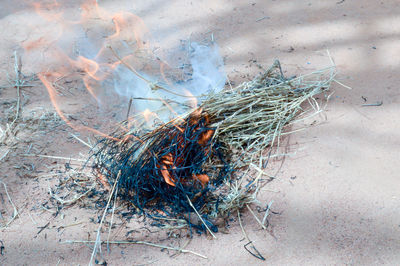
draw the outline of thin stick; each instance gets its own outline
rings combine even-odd
[[[93,149],[93,146],[92,146],[75,135],[71,133],[70,133],[72,137],[73,137],[79,141],[83,144],[91,149]]]
[[[123,60],[111,46],[109,46],[109,48],[117,59],[131,71],[139,78],[146,82],[152,90],[153,89],[161,89],[167,92],[181,97],[190,98],[197,98],[197,96],[185,95],[179,94],[165,88],[156,83],[152,82],[146,78],[138,72],[130,65]]]
[[[216,238],[216,237],[207,225],[201,216],[196,209],[188,196],[186,195],[188,201],[190,205],[194,210],[195,212],[198,216],[201,221],[209,232],[213,237],[215,240]]]
[[[259,18],[255,21],[257,22],[261,21],[267,18],[270,18],[268,16],[264,16],[264,17]]]
[[[354,89],[353,88],[342,83],[335,79],[332,79],[332,81],[337,83],[342,86],[350,90]]]
[[[50,196],[59,202],[63,205],[70,205],[74,203],[79,200],[85,196],[90,192],[91,192],[95,185],[94,185],[90,188],[84,193],[78,196],[76,196],[72,199],[70,200],[66,200],[66,201],[61,198],[52,192],[51,188],[49,186],[48,188]]]
[[[273,201],[272,199],[269,203],[265,212],[265,214],[263,218],[262,223],[264,225],[266,221],[269,214],[269,211],[273,203]]]
[[[246,204],[247,209],[249,210],[255,219],[261,226],[265,231],[267,228],[265,226],[258,218],[249,206],[250,205]]]
[[[31,214],[28,210],[28,215],[33,223],[36,225],[37,225],[37,223],[33,218],[31,215]]]
[[[53,156],[46,155],[34,154],[23,154],[23,156],[30,157],[35,157],[50,158],[55,159],[68,160],[73,161],[86,162],[87,160],[71,158],[67,157]]]
[[[9,194],[7,189],[7,185],[1,180],[0,179],[0,183],[2,183],[4,187],[5,191],[9,201],[12,206],[14,210],[12,218],[5,224],[6,225],[0,228],[4,228],[8,227],[9,223],[10,225],[12,221],[18,216],[20,216],[18,211],[11,198]]]
[[[16,113],[14,118],[10,125],[9,124],[5,132],[6,135],[8,132],[12,133],[11,132],[16,121],[18,120],[20,111],[20,101],[21,103],[20,96],[20,86],[24,84],[23,83],[20,79],[21,69],[21,64],[19,56],[17,55],[17,51],[14,51],[14,60],[15,82],[14,86],[17,90],[17,96]]]
[[[255,247],[245,231],[241,221],[240,214],[240,212],[238,208],[237,211],[239,224],[241,228],[242,232],[244,236],[248,242],[244,247],[250,254],[259,259],[265,261],[265,259]],[[252,253],[251,251],[247,249],[247,245],[248,245],[251,244],[252,246],[252,247],[257,254]]]
[[[126,118],[128,120],[131,108],[133,98],[131,97],[130,97],[128,105],[128,108]]]
[[[251,242],[251,241],[248,236],[243,227],[240,215],[240,212],[238,208],[237,211],[237,212],[239,224],[241,228],[243,234],[247,241]]]
[[[8,154],[10,150],[8,150],[0,157],[0,161],[4,159]]]
[[[76,222],[78,223],[74,223],[66,225],[63,226],[63,225],[57,228],[65,228],[79,225],[85,223],[83,222]]]
[[[149,80],[144,77],[139,73],[130,65],[123,60],[111,46],[109,46],[109,48],[116,58],[131,71],[138,77],[144,81],[149,84],[152,84]]]
[[[116,204],[116,202],[118,191],[118,187],[117,185],[116,190],[114,194],[114,199],[112,212],[111,219],[110,223],[109,230],[107,238],[107,248],[108,252],[110,252],[109,247],[109,241],[111,233],[111,231],[113,223],[114,216]]]
[[[17,90],[17,99],[16,114],[14,119],[11,125],[13,125],[18,118],[19,117],[20,105],[20,87],[22,84],[20,83],[22,83],[20,79],[21,69],[21,64],[19,56],[17,55],[17,51],[14,51],[14,58],[15,60],[14,67],[16,78],[15,82],[15,86]]]
[[[101,243],[100,236],[102,225],[104,221],[108,208],[110,203],[116,186],[121,175],[121,171],[119,171],[118,175],[115,181],[109,197],[107,204],[103,213],[102,219],[101,219],[99,227],[97,231],[95,244],[93,250],[89,264],[89,265],[93,265],[93,260],[96,254],[97,254],[97,250],[100,242],[101,245]],[[100,247],[100,252],[101,250],[101,246]]]
[[[381,106],[383,103],[383,101],[380,101],[375,103],[369,104],[364,104],[360,105],[363,107],[372,106]]]
[[[187,242],[180,248],[180,251],[170,256],[171,257],[176,257],[180,255],[181,254],[182,254],[181,250],[185,249],[191,241],[191,238],[189,238]]]
[[[159,248],[173,250],[178,251],[184,253],[190,253],[197,256],[206,259],[208,258],[206,256],[190,250],[182,249],[177,247],[173,247],[161,245],[153,243],[142,241],[109,241],[109,244],[134,244],[145,245]],[[81,243],[86,244],[95,243],[96,241],[75,240],[74,240],[68,240],[64,242],[61,243],[68,244]],[[106,241],[101,241],[101,244],[106,243]]]

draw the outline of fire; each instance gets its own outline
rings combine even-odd
[[[98,73],[99,68],[99,64],[93,60],[88,59],[83,56],[78,56],[78,60],[76,61],[75,61],[78,67],[85,71],[87,75],[88,75],[93,79],[97,80],[98,81],[102,80],[104,78],[96,76],[97,71]]]
[[[39,2],[32,3],[33,6],[37,14],[41,15],[41,16],[49,21],[54,21],[61,20],[63,15],[63,11],[57,11],[58,8],[59,10],[60,5],[57,1],[53,0],[55,1],[45,3]]]
[[[208,129],[204,130],[210,123],[209,115],[200,108],[194,110],[188,119],[188,123],[185,122],[178,125],[171,125],[180,132],[170,133],[170,138],[174,141],[172,145],[176,145],[176,149],[161,157],[157,166],[165,182],[169,185],[175,187],[177,182],[176,178],[173,176],[179,171],[183,172],[178,176],[187,175],[180,178],[179,182],[182,184],[195,184],[196,182],[200,183],[203,188],[207,185],[210,180],[209,176],[205,174],[198,174],[192,173],[189,175],[185,169],[188,168],[186,164],[187,149],[186,145],[190,145],[195,140],[197,140],[198,146],[199,144],[207,156],[210,151],[210,147],[207,145],[211,139],[214,133],[214,129]],[[195,133],[199,130],[203,131],[199,134]],[[194,138],[188,140],[187,138]]]
[[[35,51],[40,50],[43,55],[45,50],[48,56],[53,62],[56,61],[58,65],[46,65],[42,67],[47,70],[40,73],[39,77],[49,93],[50,99],[58,115],[70,126],[76,130],[81,131],[89,131],[102,136],[107,136],[107,135],[95,129],[84,126],[78,126],[73,124],[62,111],[53,85],[51,79],[55,77],[61,77],[70,75],[72,73],[82,73],[82,81],[85,86],[88,93],[99,103],[102,103],[98,95],[105,80],[109,78],[115,67],[121,64],[121,60],[114,57],[110,59],[108,46],[117,45],[123,42],[130,43],[135,43],[136,49],[148,49],[149,45],[145,38],[148,31],[143,21],[137,16],[128,12],[113,13],[101,8],[95,0],[87,0],[81,7],[81,12],[74,15],[64,7],[62,2],[53,1],[43,3],[42,1],[33,4],[36,13],[52,24],[56,30],[52,32],[44,31],[40,32],[41,36],[35,36],[34,39],[29,39],[23,43],[23,47],[28,53],[36,55]],[[76,28],[83,32],[90,28],[95,26],[100,27],[99,33],[109,35],[97,40],[98,50],[88,51],[94,55],[89,57],[77,51],[77,55],[72,54],[71,47],[63,48],[58,46],[58,44],[69,43],[75,38]],[[143,114],[147,120],[156,115],[148,111]],[[49,70],[53,68],[57,69],[54,72]]]
[[[88,0],[83,3],[79,13],[66,7],[64,3],[55,0],[43,3],[42,1],[32,4],[38,15],[49,21],[54,29],[50,32],[43,31],[41,36],[37,36],[24,42],[23,47],[29,53],[39,55],[34,51],[39,49],[43,58],[48,58],[57,64],[43,66],[42,81],[48,91],[52,91],[49,82],[44,82],[44,77],[67,76],[73,73],[82,73],[81,77],[88,94],[100,104],[102,104],[100,92],[104,91],[104,83],[113,79],[112,75],[118,66],[123,65],[151,86],[150,81],[146,80],[136,69],[134,65],[137,58],[141,56],[141,50],[154,57],[149,40],[150,34],[143,20],[134,14],[125,11],[113,13],[103,8],[94,0]],[[72,43],[75,37],[90,41],[88,34],[92,32],[103,37],[96,36],[93,50],[90,44],[82,50],[73,48],[76,43]],[[159,65],[160,75],[173,91],[178,90],[168,79],[165,74],[165,68],[172,69],[168,63],[157,57],[154,63]],[[197,108],[197,99],[188,90],[181,95],[189,100],[189,105],[193,108]],[[171,113],[178,117],[176,110],[163,98],[156,96]],[[158,116],[145,109],[143,116],[147,122]],[[50,98],[58,113],[63,114],[54,96]],[[126,52],[127,47],[131,48],[130,52]],[[75,129],[83,129],[74,125]],[[62,119],[66,120],[64,114]]]
[[[166,183],[171,186],[175,187],[176,185],[176,180],[173,178],[168,170],[168,167],[173,170],[176,170],[177,168],[175,165],[174,159],[171,153],[168,154],[164,156],[163,155],[161,162],[161,166],[159,166],[160,171]],[[192,174],[192,179],[200,182],[203,188],[209,182],[209,178],[208,175],[204,174]],[[179,160],[177,161],[183,161],[181,160],[177,159]],[[183,182],[185,181],[184,179]]]
[[[194,174],[192,175],[193,179],[200,181],[203,187],[205,187],[205,185],[209,182],[209,178],[208,175],[204,174]]]
[[[107,178],[99,172],[98,171],[98,175],[97,177],[99,181],[107,191],[111,191],[111,187],[108,181],[107,182]]]
[[[152,112],[148,109],[147,109],[142,113],[144,118],[146,122],[150,122],[151,121],[151,117],[156,115],[156,114]]]
[[[57,113],[64,122],[72,128],[76,130],[77,131],[89,131],[97,135],[108,138],[118,141],[119,139],[114,138],[102,132],[90,127],[80,125],[78,126],[73,124],[64,114],[60,108],[57,102],[57,93],[54,87],[51,82],[47,80],[46,74],[42,73],[39,73],[38,76],[39,78],[46,88],[48,92],[51,101]]]
[[[165,181],[168,185],[176,187],[175,186],[175,182],[176,182],[171,176],[168,170],[165,166],[162,165],[160,168],[161,173],[164,178]]]
[[[131,13],[125,12],[121,12],[116,14],[111,18],[114,23],[115,27],[115,33],[107,38],[111,39],[115,39],[117,38],[125,41],[128,43],[135,41],[139,49],[145,49],[149,48],[149,44],[143,39],[148,32],[144,22],[137,16]],[[131,37],[133,32],[133,38]]]
[[[45,51],[47,46],[52,48],[51,59],[59,61],[59,66],[45,66],[46,71],[39,73],[38,77],[47,89],[50,99],[56,111],[62,120],[76,131],[87,131],[117,141],[128,141],[136,136],[128,134],[120,140],[110,136],[96,129],[72,122],[62,109],[59,102],[61,102],[53,83],[54,79],[78,72],[89,95],[101,104],[101,98],[99,92],[103,90],[104,83],[110,79],[119,66],[123,66],[129,69],[135,75],[147,83],[151,89],[157,90],[157,84],[150,83],[145,76],[139,73],[134,65],[137,54],[144,50],[152,54],[148,38],[149,32],[142,19],[131,13],[125,12],[112,13],[100,7],[96,1],[91,0],[82,5],[80,17],[74,20],[67,19],[66,12],[61,4],[55,1],[45,5],[38,3],[34,4],[37,13],[61,29],[55,34],[49,34],[45,32],[34,40],[29,40],[24,43],[24,49],[28,52],[40,49]],[[184,184],[199,184],[204,188],[210,180],[209,176],[205,174],[188,172],[182,180],[175,174],[185,168],[186,160],[181,153],[177,151],[168,153],[160,158],[156,165],[162,178],[167,185],[174,187],[180,182]],[[163,105],[178,117],[172,125],[182,137],[178,140],[177,149],[185,150],[184,143],[184,135],[189,125],[194,132],[201,129],[194,126],[204,119],[204,124],[209,124],[209,118],[201,109],[197,109],[190,118],[188,125],[182,123],[185,119],[179,116],[167,100],[157,96]],[[65,42],[66,34],[74,35],[76,28],[84,33],[83,37],[89,39],[86,35],[96,22],[101,26],[98,32],[105,36],[94,40],[98,41],[92,47],[84,47],[83,52],[79,50],[76,51],[67,45],[57,46]],[[191,108],[196,109],[198,104],[197,99],[189,90],[180,88],[181,94],[174,93],[178,90],[165,74],[165,69],[172,69],[168,63],[157,57],[156,64],[159,64],[159,70],[162,78],[168,85],[169,92],[187,100]],[[202,132],[195,134],[195,140],[208,153],[210,149],[207,146],[213,135],[214,130],[201,128]],[[160,119],[157,114],[145,108],[141,115],[148,124],[155,118]],[[107,189],[109,185],[105,177],[100,175],[99,180]],[[125,130],[129,131],[129,124],[136,123],[135,119],[129,118]],[[127,53],[122,47],[130,46],[133,50]],[[67,44],[71,42],[71,36],[67,36]]]

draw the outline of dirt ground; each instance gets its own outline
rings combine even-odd
[[[99,5],[110,12],[123,10],[131,12],[142,18],[151,32],[161,41],[189,39],[190,34],[212,38],[219,45],[229,79],[237,83],[257,73],[257,68],[249,67],[253,59],[268,67],[277,57],[289,74],[304,74],[330,65],[327,49],[335,62],[338,70],[337,80],[353,89],[348,89],[336,83],[332,85],[333,94],[324,114],[305,123],[315,125],[292,135],[283,142],[288,156],[271,164],[266,171],[277,177],[264,188],[260,196],[260,204],[264,205],[273,200],[272,210],[278,214],[270,214],[268,231],[262,230],[249,213],[244,211],[243,222],[249,236],[266,261],[255,258],[244,249],[243,235],[237,221],[230,223],[229,234],[217,234],[217,240],[210,240],[204,235],[195,235],[186,248],[205,255],[207,260],[188,253],[171,257],[175,252],[146,246],[132,245],[111,245],[109,251],[103,246],[104,257],[109,265],[242,265],[246,264],[295,265],[348,264],[353,265],[398,265],[400,261],[400,168],[400,91],[398,74],[400,70],[400,6],[397,0],[387,1],[312,0],[224,1],[142,1],[138,3],[123,0],[99,1]],[[89,149],[74,138],[71,133],[78,135],[83,139],[93,136],[87,132],[76,132],[60,120],[50,102],[47,91],[36,75],[50,59],[30,57],[21,48],[44,32],[52,32],[54,24],[46,22],[35,12],[31,1],[0,0],[0,102],[2,135],[13,119],[17,102],[16,88],[8,84],[7,77],[14,78],[14,50],[23,55],[22,70],[27,87],[21,89],[21,113],[14,130],[15,134],[0,146],[0,177],[19,213],[18,217],[5,228],[0,229],[0,265],[80,265],[89,263],[92,246],[85,244],[65,244],[66,240],[94,240],[98,224],[92,221],[101,215],[101,209],[90,209],[73,206],[56,211],[48,206],[48,187],[54,186],[56,178],[53,174],[81,162],[51,158],[31,157],[25,154],[37,154],[85,159]],[[64,110],[71,118],[93,127],[106,129],[113,117],[112,112],[121,112],[121,107],[115,106],[100,110],[87,93],[71,80],[64,80],[58,89]],[[142,234],[124,232],[140,228],[140,224],[131,220],[124,224],[117,223],[111,234],[111,240],[142,240],[167,245],[182,246],[187,238],[167,238],[165,232]],[[0,220],[3,225],[13,216],[13,210],[2,183],[0,189]],[[79,10],[81,1],[65,1],[67,11]],[[363,106],[382,102],[381,105]]]

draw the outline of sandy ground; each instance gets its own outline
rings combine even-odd
[[[244,212],[244,223],[249,236],[267,261],[263,262],[252,256],[243,247],[243,237],[237,222],[232,223],[227,234],[217,234],[218,240],[209,240],[204,236],[195,236],[186,248],[208,256],[207,260],[188,254],[170,257],[174,252],[143,246],[111,246],[110,253],[105,252],[105,258],[109,265],[135,265],[139,264],[172,265],[239,265],[248,264],[297,265],[344,264],[367,265],[396,265],[400,263],[400,168],[397,161],[400,157],[400,93],[398,73],[400,69],[400,6],[397,1],[320,1],[316,0],[300,1],[144,1],[140,4],[121,1],[98,1],[110,11],[123,9],[134,13],[142,18],[150,30],[158,36],[172,40],[187,39],[190,34],[211,35],[218,44],[225,61],[227,75],[234,81],[243,80],[243,75],[254,75],[257,69],[248,67],[250,59],[269,66],[278,57],[290,74],[306,73],[329,65],[328,49],[337,66],[339,81],[351,87],[351,91],[335,83],[332,87],[334,93],[324,114],[316,119],[317,124],[286,139],[286,158],[271,165],[267,170],[278,177],[261,192],[260,201],[264,205],[273,200],[272,210],[281,214],[271,215],[269,232],[262,231],[249,213]],[[91,252],[90,247],[83,244],[62,244],[67,239],[94,239],[97,225],[89,220],[101,214],[100,210],[83,209],[76,206],[62,209],[55,217],[54,210],[43,210],[48,197],[48,184],[54,184],[54,177],[46,177],[48,171],[64,167],[64,160],[25,157],[21,155],[30,152],[83,159],[88,149],[69,135],[75,131],[58,121],[43,85],[30,75],[35,73],[35,58],[25,58],[23,73],[27,75],[28,83],[35,86],[22,89],[22,116],[25,122],[20,124],[18,138],[1,147],[0,156],[11,150],[1,161],[1,179],[7,186],[9,194],[20,213],[19,217],[0,233],[1,246],[0,265],[69,265],[88,264]],[[51,29],[51,23],[43,23],[29,3],[0,0],[0,96],[2,116],[1,128],[5,130],[6,119],[16,102],[15,88],[7,87],[6,73],[13,75],[13,52],[36,34]],[[80,105],[71,105],[70,110],[77,118],[102,126],[104,112],[98,111],[90,101]],[[187,239],[167,239],[164,232],[141,235],[130,235],[131,239],[151,241],[167,245],[182,245]],[[0,189],[0,207],[2,224],[13,215],[3,185]],[[90,97],[77,89],[64,99]],[[68,1],[67,9],[78,10],[80,2]],[[111,239],[127,239],[116,228]],[[132,221],[124,225],[128,230],[141,227]],[[44,124],[31,130],[28,126],[31,122]],[[361,105],[382,102],[380,106],[361,107]]]

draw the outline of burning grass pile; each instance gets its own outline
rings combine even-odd
[[[279,146],[279,137],[290,132],[283,130],[292,122],[306,115],[311,109],[313,115],[320,109],[314,96],[327,90],[334,76],[334,68],[328,68],[305,76],[286,78],[283,74],[279,63],[277,60],[271,67],[253,80],[242,84],[235,88],[227,88],[222,91],[204,96],[201,106],[185,116],[177,118],[147,133],[141,134],[137,128],[128,131],[120,129],[111,137],[100,141],[94,154],[94,172],[109,191],[114,189],[120,199],[135,213],[144,215],[153,219],[155,225],[167,228],[193,227],[201,231],[217,231],[217,220],[221,218],[226,220],[231,214],[255,201],[260,187],[265,183],[264,174],[260,168],[268,161],[269,157],[262,157],[266,149]],[[260,162],[258,169],[261,173],[255,177],[236,170],[253,164],[256,159]],[[308,101],[310,105],[305,109],[303,103]]]

